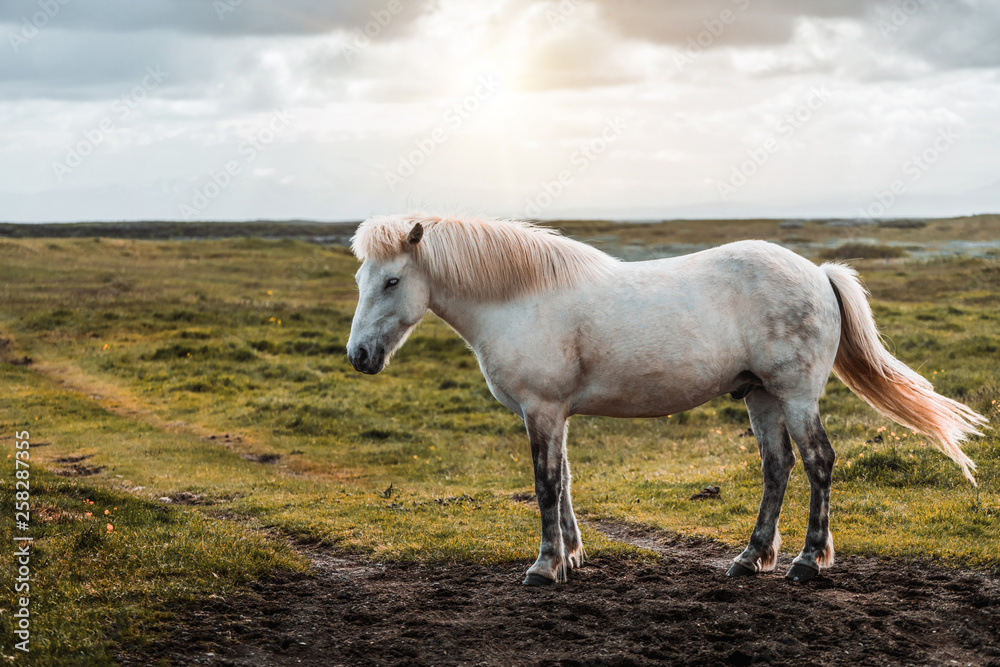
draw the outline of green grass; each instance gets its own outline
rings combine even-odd
[[[827,249],[820,253],[820,258],[826,260],[841,260],[874,259],[907,257],[908,253],[903,249],[893,246],[853,242],[848,242],[833,248]]]
[[[537,511],[510,496],[532,490],[530,453],[522,422],[491,397],[471,352],[438,318],[428,317],[386,371],[374,377],[360,375],[348,366],[344,350],[354,306],[356,262],[344,248],[325,249],[299,242],[239,239],[186,242],[74,239],[2,240],[5,261],[0,268],[0,325],[13,342],[1,349],[8,360],[34,359],[32,366],[0,365],[0,412],[9,454],[14,430],[30,429],[32,443],[50,443],[32,450],[33,527],[38,553],[37,664],[108,661],[165,630],[172,610],[211,595],[226,595],[271,569],[302,569],[305,562],[288,548],[287,538],[384,560],[501,562],[534,558],[538,537]],[[958,468],[919,437],[879,417],[833,378],[820,407],[838,455],[830,515],[838,553],[929,557],[960,566],[1000,568],[1000,444],[994,431],[965,448],[979,466],[977,491],[965,483]],[[739,550],[751,531],[762,486],[755,441],[740,435],[748,426],[743,403],[722,397],[687,413],[650,421],[574,417],[569,432],[575,503],[582,517],[615,519],[716,539]],[[924,261],[880,259],[856,263],[877,298],[875,311],[893,350],[947,394],[998,420],[1000,381],[996,369],[1000,275],[996,261],[964,259]],[[728,241],[739,235],[738,225],[683,224],[622,227],[651,242]],[[805,535],[809,490],[799,463],[793,473],[781,521],[786,551],[796,551]],[[589,553],[641,555],[639,551],[583,530]],[[86,477],[57,477],[71,455],[99,473]],[[709,484],[722,487],[721,500],[691,502],[687,497]],[[7,508],[14,474],[8,459],[0,489]],[[934,220],[924,228],[883,232],[948,234]],[[186,493],[198,505],[165,504],[156,499]],[[583,236],[608,229],[582,222],[568,231]],[[11,654],[10,626],[5,616],[2,653]],[[105,531],[104,508],[115,530]],[[13,517],[3,513],[5,535]]]

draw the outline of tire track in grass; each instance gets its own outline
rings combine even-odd
[[[199,438],[209,444],[222,447],[248,461],[273,467],[283,474],[296,477],[337,481],[351,480],[359,474],[354,470],[340,469],[330,472],[318,472],[313,468],[301,465],[279,452],[267,451],[267,447],[247,432],[232,430],[228,433],[219,433],[220,429],[213,429],[201,424],[178,420],[165,419],[144,403],[124,386],[91,376],[67,359],[58,361],[35,357],[25,365],[34,372],[48,379],[67,392],[81,394],[111,414],[152,427],[160,431]],[[4,361],[12,357],[20,358],[21,354],[16,338],[0,328],[0,340],[10,341],[3,349]]]

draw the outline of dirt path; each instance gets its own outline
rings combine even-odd
[[[461,565],[381,565],[359,558],[309,552],[317,569],[312,577],[281,575],[255,585],[253,594],[241,599],[208,601],[201,611],[181,613],[178,635],[127,662],[144,665],[163,658],[180,665],[717,665],[1000,665],[1000,580],[996,576],[886,559],[849,558],[806,585],[790,584],[781,575],[791,558],[783,555],[778,572],[748,580],[724,578],[731,554],[711,542],[680,539],[617,524],[590,524],[612,537],[661,552],[663,558],[653,565],[601,557],[593,559],[564,585],[541,589],[520,586],[528,562],[491,566]]]
[[[273,467],[275,473],[333,481],[340,481],[356,476],[357,472],[350,469],[339,469],[335,471],[320,471],[306,464],[284,457],[246,431],[214,428],[202,424],[178,420],[167,420],[157,414],[153,406],[143,403],[132,391],[111,379],[95,377],[86,373],[69,360],[35,359],[23,356],[15,340],[0,327],[0,362],[30,365],[33,371],[46,378],[67,392],[81,394],[107,411],[120,417],[150,426],[160,431],[199,438],[207,445],[221,447],[249,461]],[[52,468],[55,474],[70,476],[93,474],[100,471],[101,467],[66,466]],[[76,463],[56,460],[55,464]],[[180,499],[182,503],[197,504]]]

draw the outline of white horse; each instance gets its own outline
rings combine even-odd
[[[726,393],[745,400],[761,455],[764,489],[758,518],[747,548],[735,558],[728,575],[743,576],[774,569],[780,543],[777,524],[788,478],[795,460],[790,438],[797,443],[812,490],[806,541],[786,577],[804,582],[834,562],[834,550],[828,524],[829,496],[835,455],[821,423],[818,404],[831,370],[880,413],[936,440],[941,450],[958,464],[972,483],[974,466],[959,444],[987,420],[966,406],[935,393],[930,383],[887,352],[880,340],[864,288],[853,269],[840,264],[816,265],[782,247],[761,241],[743,241],[676,258],[631,263],[619,261],[590,246],[524,222],[409,215],[373,217],[360,225],[353,239],[353,251],[363,263],[356,276],[360,293],[347,350],[355,370],[377,374],[429,309],[455,329],[472,347],[493,396],[525,421],[530,442],[541,523],[541,548],[523,583],[536,586],[566,580],[567,570],[582,565],[584,550],[572,506],[566,447],[567,419],[574,413],[626,418],[673,415]]]

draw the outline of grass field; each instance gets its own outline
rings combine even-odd
[[[430,315],[381,376],[362,376],[351,369],[344,352],[356,295],[352,276],[358,265],[346,249],[286,240],[237,239],[166,241],[90,238],[0,240],[0,327],[3,331],[0,410],[6,454],[14,455],[14,431],[30,431],[33,554],[32,661],[38,664],[111,663],[170,627],[171,610],[216,595],[228,595],[272,569],[305,570],[309,564],[288,543],[315,543],[384,560],[501,562],[534,558],[538,540],[537,510],[510,497],[533,490],[528,442],[521,421],[491,398],[471,352],[441,321]],[[833,378],[820,407],[837,454],[830,520],[838,553],[927,557],[966,567],[1000,570],[1000,407],[1000,264],[996,257],[906,257],[952,239],[987,241],[1000,239],[1000,217],[986,216],[905,228],[840,229],[813,223],[785,230],[772,221],[635,225],[560,223],[566,232],[612,251],[760,237],[815,248],[816,258],[858,241],[901,250],[854,262],[876,297],[875,313],[895,353],[949,395],[990,416],[991,431],[965,448],[979,466],[977,490],[965,483],[957,466],[907,430],[880,417]],[[722,397],[692,411],[657,420],[572,419],[568,452],[574,472],[574,500],[581,516],[630,522],[715,539],[741,550],[752,528],[762,485],[758,456],[743,403]],[[781,521],[786,550],[796,551],[804,538],[809,489],[799,462],[792,475]],[[583,528],[589,553],[652,557]],[[4,455],[2,526],[13,531],[13,458]],[[693,503],[688,496],[709,484],[722,487],[721,500]],[[4,613],[2,654],[14,654],[11,621]],[[3,578],[14,577],[13,559],[2,558]]]

